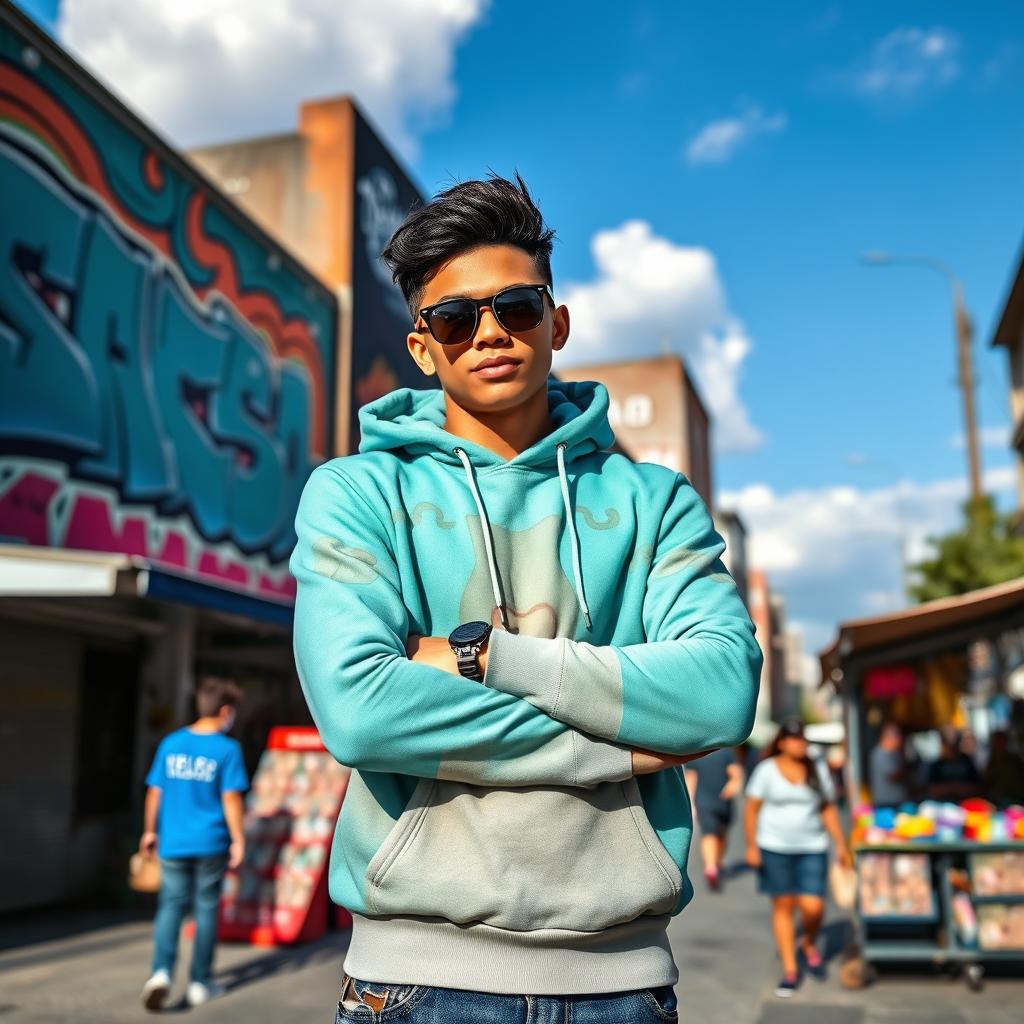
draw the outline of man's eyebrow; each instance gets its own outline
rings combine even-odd
[[[490,294],[494,295],[511,288],[522,287],[540,287],[543,283],[520,281],[503,286],[495,292]],[[421,309],[430,307],[452,299],[461,298],[472,298],[464,293],[454,293],[442,297],[428,304],[421,305]]]

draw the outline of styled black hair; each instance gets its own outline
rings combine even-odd
[[[550,262],[554,232],[547,227],[522,178],[517,171],[514,182],[492,173],[487,180],[473,180],[460,183],[437,195],[428,203],[413,210],[395,232],[382,254],[415,319],[421,304],[424,287],[444,264],[459,254],[484,245],[513,245],[531,255],[544,284],[552,285]]]

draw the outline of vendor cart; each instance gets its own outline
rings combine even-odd
[[[961,596],[932,602],[888,616],[842,623],[835,643],[821,655],[823,684],[832,685],[842,701],[848,746],[847,765],[853,813],[852,843],[858,875],[858,891],[853,912],[857,939],[841,969],[840,980],[850,988],[871,983],[877,964],[917,964],[961,970],[969,988],[980,989],[986,965],[1009,962],[1024,968],[1024,829],[1019,823],[1024,810],[1005,806],[985,812],[986,803],[910,805],[878,812],[870,807],[869,757],[882,724],[893,720],[918,740],[927,740],[938,727],[953,725],[971,730],[982,749],[993,729],[1007,732],[1018,751],[1024,744],[1024,579]]]

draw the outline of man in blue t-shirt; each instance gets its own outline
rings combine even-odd
[[[145,825],[139,851],[149,855],[160,852],[161,883],[154,929],[153,973],[142,990],[143,1005],[150,1010],[162,1009],[171,989],[181,922],[191,906],[196,926],[190,979],[185,1001],[193,1007],[223,993],[224,989],[212,979],[212,964],[217,932],[217,915],[221,885],[226,867],[238,867],[244,858],[243,795],[249,784],[239,743],[226,735],[232,727],[242,691],[230,680],[209,676],[200,680],[196,693],[197,721],[167,736],[160,744],[146,780]]]

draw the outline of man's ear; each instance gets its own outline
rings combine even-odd
[[[421,371],[426,376],[436,376],[436,369],[431,355],[421,333],[413,331],[407,335],[407,347],[411,356]]]
[[[570,330],[570,317],[568,309],[565,305],[560,305],[552,312],[552,351],[560,351],[566,344],[569,338]]]

